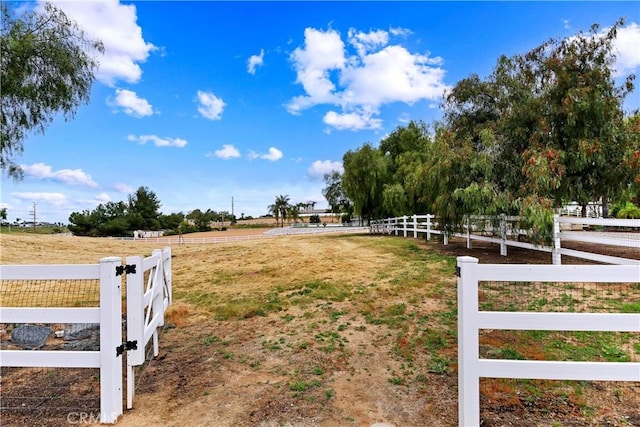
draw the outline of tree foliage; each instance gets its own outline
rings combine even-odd
[[[380,141],[378,149],[367,144],[344,155],[341,189],[353,202],[356,213],[368,218],[426,212],[436,214],[446,230],[460,229],[466,215],[520,215],[542,240],[549,236],[553,210],[575,201],[585,206],[590,202],[602,200],[605,206],[610,201],[637,200],[640,187],[640,115],[636,113],[626,117],[623,108],[624,99],[634,88],[634,75],[615,80],[613,68],[615,57],[613,46],[618,30],[625,23],[621,20],[603,33],[596,24],[587,32],[563,39],[551,39],[525,54],[499,58],[492,73],[485,79],[473,74],[459,81],[443,100],[444,118],[430,128],[420,122],[411,122],[396,129]],[[327,194],[336,193],[335,181],[325,181]]]
[[[7,2],[3,2],[0,11],[2,22],[0,33],[0,80],[2,84],[2,95],[0,105],[0,168],[16,179],[21,178],[22,172],[13,159],[23,151],[23,140],[29,132],[42,132],[59,112],[68,120],[73,117],[78,106],[89,101],[90,92],[98,62],[91,56],[89,52],[103,52],[102,42],[89,39],[62,11],[48,2],[42,7],[27,11],[21,14]]]
[[[85,236],[132,236],[135,230],[159,230],[163,222],[171,221],[175,223],[178,217],[185,217],[181,214],[172,214],[168,220],[159,212],[161,204],[154,192],[145,187],[139,187],[136,192],[128,196],[128,201],[110,202],[98,205],[94,210],[85,210],[81,212],[73,212],[69,218],[69,230],[76,235]]]
[[[321,192],[329,204],[330,209],[332,213],[337,214],[342,213],[350,216],[353,212],[353,205],[347,196],[346,196],[342,187],[342,175],[338,170],[324,175],[324,182],[326,186]]]

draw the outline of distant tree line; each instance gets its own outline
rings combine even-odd
[[[465,215],[518,215],[543,238],[549,235],[554,210],[574,201],[583,206],[583,216],[589,202],[602,201],[607,217],[609,204],[614,203],[612,212],[621,215],[633,215],[640,191],[640,115],[637,111],[624,115],[623,100],[634,88],[634,75],[629,75],[617,86],[613,76],[614,53],[613,42],[624,21],[619,21],[603,34],[596,25],[588,33],[561,40],[552,39],[525,54],[499,58],[491,75],[483,79],[474,74],[458,82],[443,100],[444,119],[431,125],[413,121],[397,128],[382,140],[376,148],[369,142],[343,156],[344,173],[325,176],[325,194],[334,210],[351,204],[355,214],[366,220],[417,213],[436,214],[446,229],[460,228]]]
[[[235,218],[226,211],[217,212],[210,209],[203,211],[196,209],[186,214],[181,212],[168,214],[162,214],[160,210],[161,204],[155,193],[146,187],[139,187],[136,192],[128,196],[127,201],[109,202],[99,205],[93,210],[85,210],[81,212],[73,212],[69,218],[69,229],[74,235],[95,237],[108,236],[131,237],[136,230],[164,230],[166,234],[172,234],[187,233],[212,230],[212,224],[219,222],[235,222]]]

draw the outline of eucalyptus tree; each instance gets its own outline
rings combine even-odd
[[[14,157],[22,153],[24,139],[29,132],[43,133],[48,124],[61,112],[66,120],[72,118],[78,106],[88,103],[95,73],[99,64],[92,54],[104,51],[100,41],[90,39],[59,9],[50,3],[45,3],[42,8],[21,7],[15,8],[11,2],[3,2],[0,11],[2,22],[0,30],[0,80],[2,87],[0,106],[0,168],[15,179],[22,178],[22,172]]]
[[[637,175],[637,167],[632,158],[638,149],[637,140],[625,125],[622,107],[624,99],[633,89],[634,76],[627,76],[619,86],[613,77],[614,52],[613,43],[624,21],[619,21],[604,33],[595,25],[587,33],[580,33],[570,38],[550,40],[522,55],[500,57],[492,74],[484,80],[474,75],[460,81],[447,96],[444,103],[444,130],[436,139],[448,141],[438,152],[441,164],[433,157],[430,171],[426,172],[434,185],[439,186],[438,207],[447,210],[455,219],[466,213],[505,213],[520,212],[539,233],[548,237],[552,210],[570,201],[577,201],[585,206],[588,202],[618,197],[631,183],[630,176]]]

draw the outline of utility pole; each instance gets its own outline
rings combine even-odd
[[[231,217],[232,217],[231,221],[233,222],[235,220],[234,209],[234,198],[232,195],[231,200]]]
[[[33,224],[33,228],[34,234],[36,231],[36,204],[37,203],[33,202],[33,210],[28,213],[32,214]]]

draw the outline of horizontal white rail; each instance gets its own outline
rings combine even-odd
[[[478,364],[478,373],[480,377],[497,378],[537,379],[556,380],[616,381],[640,381],[640,363],[624,362],[574,362],[512,360],[501,360],[479,359]]]
[[[506,281],[519,282],[528,281],[551,282],[592,282],[611,283],[640,282],[640,268],[636,266],[586,265],[520,265],[514,264],[508,265],[478,264],[477,272],[479,281]]]
[[[99,308],[31,308],[0,307],[0,322],[7,323],[42,323],[46,324],[61,323],[100,323],[100,313]]]
[[[607,313],[605,318],[601,313],[569,313],[547,312],[543,313],[537,312],[491,312],[483,311],[478,313],[478,329],[505,329],[507,324],[509,330],[534,330],[557,331],[595,331],[640,332],[640,318],[637,314],[615,313]]]
[[[96,280],[100,278],[100,272],[99,265],[85,265],[79,264],[77,265],[0,265],[0,279],[5,280],[70,280],[91,279]]]
[[[67,368],[71,367],[82,368],[100,368],[100,351],[46,351],[42,350],[34,351],[12,350],[4,350],[1,352],[2,362],[2,366],[19,367],[46,367]]]
[[[640,227],[640,219],[627,219],[605,218],[594,218],[570,217],[558,216],[557,221],[561,223],[579,224],[589,225],[604,226],[627,227]]]

